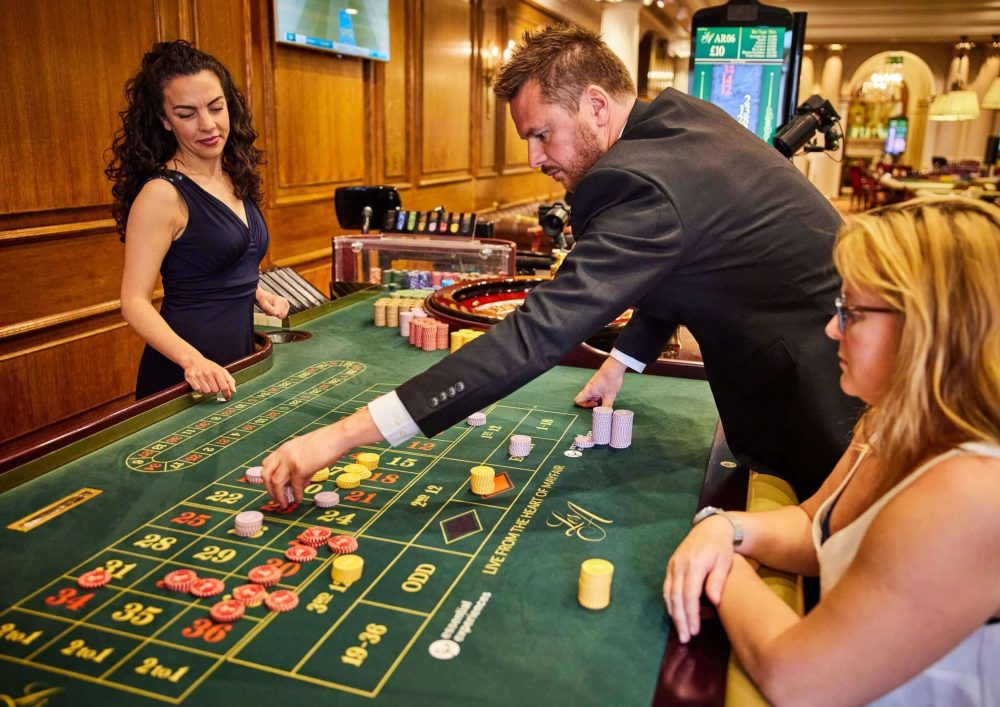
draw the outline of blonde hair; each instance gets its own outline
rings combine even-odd
[[[859,429],[878,432],[877,445],[890,476],[901,477],[930,455],[967,440],[1000,443],[1000,213],[1000,209],[977,200],[962,198],[934,198],[914,200],[857,216],[840,230],[834,248],[834,261],[846,284],[873,291],[903,313],[903,330],[894,373],[882,399],[865,413]]]

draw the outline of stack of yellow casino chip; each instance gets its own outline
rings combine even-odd
[[[380,298],[374,302],[374,325],[380,327],[385,327],[387,324],[387,310],[388,298]]]
[[[491,494],[494,490],[494,484],[495,472],[493,468],[485,465],[471,467],[470,474],[470,483],[472,492],[481,495]]]
[[[612,563],[603,559],[593,558],[584,561],[581,565],[578,590],[578,601],[584,608],[596,610],[605,608],[610,604],[611,587],[614,567]]]
[[[370,452],[365,452],[363,453],[359,453],[356,458],[357,463],[363,465],[370,471],[374,471],[377,467],[380,460],[379,454]]]
[[[360,485],[361,478],[357,474],[349,473],[341,473],[336,479],[336,485],[342,489],[350,489],[355,488]]]
[[[348,554],[335,557],[333,562],[331,572],[332,581],[338,584],[350,584],[357,581],[361,578],[364,566],[364,560],[360,555]]]
[[[330,476],[330,471],[328,467],[325,467],[315,472],[311,479],[311,483],[320,483],[324,482],[328,480]]]
[[[357,463],[345,464],[343,468],[345,472],[355,475],[361,480],[365,480],[372,476],[372,472],[367,466]]]

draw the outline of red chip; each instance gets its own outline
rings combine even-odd
[[[285,612],[290,611],[298,605],[299,601],[298,595],[291,591],[287,590],[278,590],[268,595],[265,601],[268,608],[276,612]]]
[[[332,535],[332,531],[327,528],[318,526],[314,526],[306,529],[298,536],[298,540],[306,545],[313,547],[319,547],[326,543]]]
[[[285,556],[288,560],[299,563],[303,563],[308,562],[316,558],[317,554],[316,548],[305,545],[294,545],[286,551]]]
[[[334,553],[339,555],[346,554],[351,554],[357,551],[358,547],[358,542],[354,537],[347,535],[338,535],[330,539],[327,544],[330,550]]]
[[[237,621],[244,615],[245,609],[245,605],[241,602],[235,599],[232,599],[219,602],[212,606],[210,613],[211,618],[216,621],[226,623]]]
[[[188,592],[193,584],[198,578],[195,572],[189,569],[180,569],[169,572],[164,578],[164,586],[167,590],[175,592]]]
[[[204,598],[216,596],[222,593],[225,588],[224,582],[216,578],[203,578],[195,581],[191,587],[190,592],[193,596]]]
[[[231,592],[234,599],[250,607],[255,607],[261,605],[268,595],[265,588],[256,584],[248,584],[237,587]]]
[[[248,579],[252,582],[260,585],[264,587],[270,587],[277,583],[281,578],[282,574],[280,569],[272,565],[263,565],[252,568],[248,573]]]
[[[109,583],[111,579],[111,574],[107,569],[99,568],[84,573],[79,577],[77,582],[80,587],[87,589],[94,589],[103,587]]]

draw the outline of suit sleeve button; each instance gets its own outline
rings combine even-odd
[[[439,403],[437,397],[433,397],[428,400],[428,405],[432,408],[433,408],[437,407]]]
[[[460,381],[455,383],[454,388],[457,392],[462,392],[465,390],[465,386],[464,382]]]

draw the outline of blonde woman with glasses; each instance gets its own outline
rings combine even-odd
[[[860,215],[839,232],[833,258],[845,284],[826,334],[838,342],[842,390],[868,403],[848,451],[816,494],[800,505],[762,513],[729,513],[707,508],[669,561],[663,595],[682,642],[699,634],[699,601],[702,593],[715,605],[739,659],[764,693],[775,704],[1000,705],[1000,243],[1000,209],[973,199],[916,200]],[[801,618],[767,589],[752,567],[757,563],[821,579],[821,601]]]

